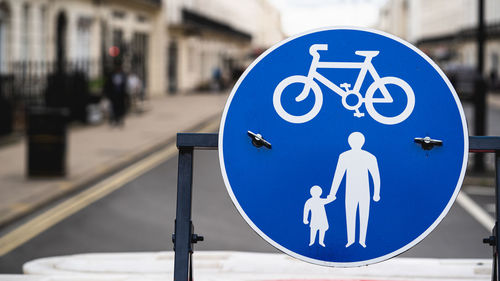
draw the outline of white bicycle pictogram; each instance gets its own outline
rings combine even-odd
[[[323,101],[323,95],[321,89],[315,80],[319,81],[334,92],[341,96],[342,100],[342,104],[346,109],[355,111],[353,115],[359,118],[365,115],[358,110],[364,102],[367,113],[375,120],[380,123],[390,125],[397,124],[407,119],[411,114],[414,108],[415,102],[415,96],[413,90],[407,82],[397,77],[380,77],[372,63],[372,59],[379,54],[379,51],[355,51],[355,54],[365,58],[363,62],[321,62],[319,51],[325,51],[329,48],[327,44],[315,44],[310,47],[309,52],[313,58],[311,64],[309,71],[307,76],[299,75],[290,76],[281,81],[276,87],[273,96],[273,104],[276,111],[280,117],[289,122],[294,123],[304,123],[309,121],[315,117],[321,109]],[[312,88],[315,98],[315,102],[310,111],[302,115],[293,115],[287,112],[283,107],[281,103],[281,97],[285,88],[294,83],[300,83],[305,85],[300,94],[294,100],[300,102],[306,99]],[[398,115],[389,117],[381,114],[374,108],[374,103],[392,103],[394,100],[385,86],[390,84],[398,86],[403,90],[406,95],[406,106],[402,112]],[[338,86],[316,71],[318,68],[341,69],[361,69],[352,90],[351,85],[346,82]],[[374,81],[367,89],[364,97],[361,95],[360,90],[367,72],[371,75]],[[354,95],[357,99],[356,104],[348,104],[347,99],[349,95]],[[382,97],[374,97],[376,90],[380,90]]]

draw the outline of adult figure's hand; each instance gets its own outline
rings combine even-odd
[[[373,199],[376,203],[377,202],[380,200],[380,196],[377,194],[376,193],[373,197]]]

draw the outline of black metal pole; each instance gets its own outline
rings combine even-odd
[[[192,237],[191,228],[192,185],[193,179],[193,147],[179,147],[178,172],[177,201],[174,240],[175,259],[174,264],[174,281],[188,281],[190,277],[190,273],[191,237]]]
[[[496,176],[495,174],[496,180],[495,185],[496,215],[495,213],[496,219],[493,233],[494,239],[493,237],[494,243],[493,264],[494,262],[493,279],[495,281],[499,281],[499,275],[498,275],[500,268],[500,264],[498,261],[498,254],[500,251],[500,243],[498,243],[498,224],[500,220],[500,151],[496,151],[495,156],[495,164]]]
[[[486,110],[487,112],[486,95],[487,90],[484,79],[484,46],[485,36],[484,13],[484,0],[478,0],[478,19],[476,36],[477,42],[477,76],[475,80],[475,87],[474,89],[475,93],[474,128],[475,135],[480,136],[484,136],[487,134],[486,129]],[[480,153],[475,155],[474,168],[475,172],[483,172],[485,167],[484,162],[484,155]]]
[[[177,201],[175,227],[175,232],[172,237],[173,239],[175,255],[174,264],[174,281],[192,281],[193,275],[192,264],[193,244],[204,240],[203,236],[194,233],[194,227],[191,220],[192,201],[193,167],[194,149],[218,149],[218,134],[214,133],[177,133],[177,146],[179,150],[177,189]]]
[[[478,45],[477,54],[477,69],[478,73],[482,76],[484,71],[484,49],[485,33],[484,12],[484,0],[478,0],[478,20],[477,41]]]

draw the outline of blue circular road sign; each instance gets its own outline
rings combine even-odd
[[[329,28],[314,31],[290,38],[274,46],[259,57],[245,72],[234,87],[223,113],[219,136],[219,154],[222,173],[229,194],[241,215],[258,234],[278,249],[299,259],[322,265],[348,267],[375,263],[402,253],[419,242],[434,229],[450,209],[460,189],[465,172],[468,155],[468,134],[462,106],[452,86],[441,70],[426,55],[405,41],[383,32],[354,28]]]

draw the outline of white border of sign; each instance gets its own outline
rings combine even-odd
[[[467,165],[469,148],[469,139],[467,125],[461,103],[455,90],[448,79],[442,71],[428,56],[411,44],[393,35],[380,31],[367,28],[351,27],[327,27],[312,30],[292,36],[276,44],[267,50],[256,59],[245,71],[233,88],[225,106],[220,125],[218,147],[221,170],[225,185],[234,205],[245,220],[252,228],[256,232],[265,240],[273,246],[283,252],[298,259],[315,264],[326,266],[341,267],[353,267],[366,265],[380,262],[401,254],[414,246],[422,240],[436,227],[447,214],[454,202],[460,190],[464,178]],[[452,93],[459,110],[464,130],[464,156],[460,176],[453,194],[447,205],[441,214],[429,228],[419,236],[408,244],[398,250],[377,258],[362,261],[341,263],[337,262],[328,262],[303,256],[289,250],[277,243],[260,230],[250,219],[246,214],[235,197],[228,179],[223,159],[223,140],[224,126],[228,109],[235,94],[241,83],[256,64],[271,52],[282,45],[296,38],[313,33],[328,30],[353,30],[369,32],[387,37],[401,43],[417,53],[429,63],[440,75],[445,82]]]

